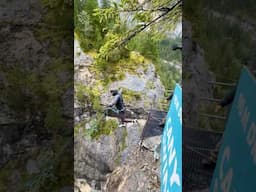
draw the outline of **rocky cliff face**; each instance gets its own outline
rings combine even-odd
[[[47,58],[43,50],[43,46],[36,40],[32,26],[39,23],[41,16],[41,7],[39,1],[30,2],[30,1],[19,2],[15,1],[10,2],[8,1],[1,1],[1,11],[0,18],[1,22],[0,27],[0,48],[1,54],[0,59],[1,65],[11,69],[16,67],[18,63],[22,69],[34,68],[35,64],[40,65],[44,65],[46,61],[40,58]],[[0,146],[4,146],[0,150],[0,166],[11,158],[16,153],[21,149],[23,144],[28,143],[24,147],[28,146],[31,139],[31,144],[35,143],[35,136],[31,136],[31,138],[23,138],[23,134],[25,127],[26,119],[20,119],[16,111],[10,108],[7,104],[7,99],[4,94],[1,94],[0,99],[1,106],[0,111]],[[0,78],[0,87],[4,89],[8,84],[7,75],[1,67]],[[21,146],[14,144],[18,142]]]
[[[119,127],[114,130],[112,134],[108,135],[102,135],[95,139],[91,139],[83,135],[83,129],[80,129],[78,134],[75,137],[75,177],[77,190],[82,192],[97,191],[115,192],[138,191],[144,192],[151,191],[159,191],[159,162],[154,162],[153,151],[140,151],[139,144],[141,132],[145,124],[145,115],[143,119],[137,119],[138,121],[129,123],[124,127]],[[151,108],[159,108],[158,104],[164,97],[164,89],[155,71],[154,65],[149,63],[146,68],[138,66],[137,70],[125,73],[125,77],[121,80],[110,83],[103,91],[101,95],[101,102],[106,104],[112,99],[108,91],[110,88],[121,88],[136,93],[139,97],[130,99],[126,104],[135,108],[143,108],[147,110]],[[76,56],[75,63],[75,81],[89,86],[93,86],[97,85],[97,79],[89,69],[93,64],[93,58],[82,52],[77,41],[75,41],[75,52]],[[79,120],[89,118],[85,112]],[[75,107],[77,110],[82,107],[75,101]],[[123,94],[125,99],[125,92]],[[83,181],[81,185],[81,180]]]
[[[204,52],[197,43],[193,41],[192,34],[192,30],[191,26],[189,22],[184,22],[183,29],[183,66],[182,76],[183,78],[183,99],[184,103],[182,109],[184,114],[186,114],[183,119],[183,126],[193,128],[198,128],[199,118],[200,102],[201,102],[200,98],[205,97],[212,98],[213,93],[213,89],[212,85],[207,82],[216,80],[214,76],[210,71],[204,59]],[[203,128],[210,129],[209,125],[205,124]]]
[[[44,14],[48,13],[40,0],[8,1],[4,0],[0,2],[1,9],[0,18],[0,49],[1,53],[0,58],[0,87],[2,91],[0,97],[0,165],[1,169],[0,174],[0,191],[27,191],[30,189],[36,192],[35,186],[28,187],[26,183],[34,179],[37,183],[38,174],[42,174],[45,168],[40,158],[48,153],[53,154],[52,142],[50,134],[46,135],[48,127],[44,125],[45,117],[37,107],[41,102],[46,102],[46,99],[42,99],[35,89],[40,87],[39,83],[46,79],[51,70],[53,61],[58,56],[62,57],[65,53],[70,52],[71,45],[65,39],[61,39],[60,47],[53,57],[49,52],[49,48],[52,46],[50,39],[43,41],[39,36],[41,27],[46,25],[44,20]],[[73,126],[72,118],[73,100],[72,89],[64,89],[63,95],[60,94],[60,112],[66,124]],[[56,72],[57,79],[62,83],[70,82],[74,74],[58,68]],[[55,129],[61,132],[60,137],[66,134],[72,135],[73,130],[62,127]],[[71,187],[60,186],[56,186],[62,192]],[[42,187],[39,183],[36,187],[42,190],[46,185]],[[33,83],[36,85],[34,90],[31,88]],[[46,31],[53,26],[47,26]],[[58,161],[51,164],[57,165]],[[61,55],[57,55],[60,49]],[[53,184],[48,181],[47,185]],[[55,172],[50,169],[50,173]],[[49,179],[48,175],[44,178]],[[29,80],[29,74],[32,78]]]

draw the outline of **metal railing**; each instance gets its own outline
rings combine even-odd
[[[200,113],[199,115],[204,117],[216,119],[222,120],[226,120],[226,116],[221,116],[209,114],[204,113]]]
[[[220,86],[224,86],[235,87],[236,85],[236,83],[228,83],[220,82],[208,81],[209,84],[219,85]]]
[[[206,100],[204,101],[214,102],[218,103],[221,102],[221,99],[212,98],[202,97],[201,96],[200,100]]]

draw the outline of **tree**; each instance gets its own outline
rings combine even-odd
[[[96,0],[78,1],[75,1],[75,30],[78,36],[82,48],[86,51],[94,48],[98,53],[96,58],[98,66],[100,67],[102,71],[105,71],[108,63],[112,63],[112,64],[123,57],[127,56],[126,53],[130,51],[128,47],[130,41],[142,33],[149,35],[152,42],[157,42],[162,36],[167,35],[170,30],[175,27],[177,22],[181,20],[181,10],[182,0],[151,0],[153,1],[146,0],[142,1],[132,0],[121,0],[120,2],[108,1],[106,0],[99,6]]]
[[[155,0],[151,1],[145,0],[141,2],[134,0],[121,0],[120,4],[115,2],[110,6],[103,9],[99,8],[95,10],[94,16],[99,17],[100,22],[105,22],[109,20],[115,20],[115,25],[113,29],[108,31],[107,35],[107,40],[104,44],[99,51],[99,59],[107,60],[112,51],[124,47],[129,41],[140,33],[148,30],[156,32],[156,35],[162,35],[167,34],[167,31],[174,27],[176,23],[180,20],[181,16],[181,10],[182,0]],[[120,31],[118,31],[121,25],[126,25],[128,29],[124,33],[120,34]]]

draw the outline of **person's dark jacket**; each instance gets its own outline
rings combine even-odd
[[[125,109],[124,100],[123,102],[122,94],[117,92],[116,92],[112,95],[115,97],[113,101],[108,105],[113,106],[115,105],[118,110],[121,111]]]

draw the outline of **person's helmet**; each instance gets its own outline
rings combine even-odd
[[[110,92],[112,95],[113,96],[117,95],[118,94],[118,90],[112,89],[111,88]]]

